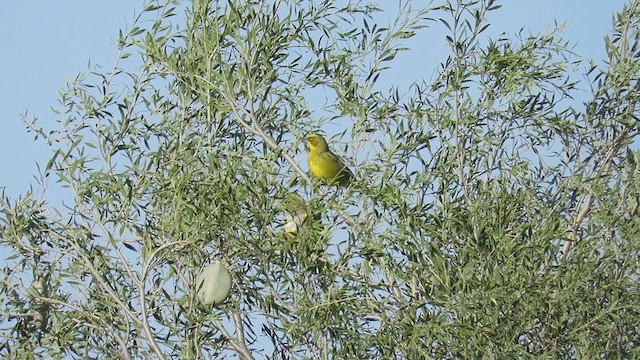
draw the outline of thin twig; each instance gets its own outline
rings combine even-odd
[[[247,348],[237,343],[236,339],[235,339],[231,335],[224,327],[220,321],[216,319],[212,321],[214,325],[222,334],[229,342],[229,346],[238,353],[243,360],[254,360],[251,354]]]

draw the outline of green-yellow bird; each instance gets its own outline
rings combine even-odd
[[[288,235],[296,235],[299,229],[306,220],[309,214],[308,211],[307,206],[303,198],[298,193],[288,193],[283,203],[283,206],[285,210],[285,217],[284,232]]]
[[[306,141],[308,153],[308,166],[311,173],[314,177],[323,181],[330,185],[346,186],[353,181],[354,175],[338,156],[331,152],[325,139],[319,134],[313,133],[306,136]]]

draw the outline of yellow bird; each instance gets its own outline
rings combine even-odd
[[[284,229],[285,234],[293,236],[297,234],[299,229],[304,223],[309,215],[306,203],[300,195],[296,193],[288,193],[282,205],[286,211]]]
[[[346,166],[339,157],[329,150],[326,140],[320,134],[312,133],[305,137],[308,153],[308,166],[311,173],[315,178],[322,180],[331,185],[347,186],[353,180],[354,176],[352,172]]]

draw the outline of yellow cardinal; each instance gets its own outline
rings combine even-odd
[[[312,133],[305,138],[308,151],[308,166],[311,173],[314,177],[324,181],[331,185],[347,186],[352,181],[354,177],[352,173],[341,160],[340,158],[329,150],[326,140],[320,134]]]

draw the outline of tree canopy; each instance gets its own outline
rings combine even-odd
[[[380,21],[381,8],[360,1],[231,0],[157,1],[150,1],[117,41],[121,52],[113,69],[94,68],[61,90],[57,121],[29,120],[31,131],[51,147],[51,156],[29,193],[0,199],[0,240],[6,260],[2,270],[0,354],[13,358],[336,358],[582,358],[639,357],[640,194],[638,136],[640,1],[631,0],[614,17],[611,33],[603,41],[608,56],[602,65],[583,59],[569,48],[560,30],[487,37],[488,13],[501,11],[497,0],[401,2],[390,23]],[[408,88],[380,83],[400,53],[412,53],[405,41],[435,28],[443,29],[451,53],[434,69],[418,73]],[[330,187],[308,175],[303,145],[306,134],[320,131],[358,179],[358,186]],[[230,295],[203,303],[208,264],[223,265],[231,279]],[[68,194],[62,204],[51,204],[46,196],[53,189]],[[292,220],[296,231],[284,231]]]

